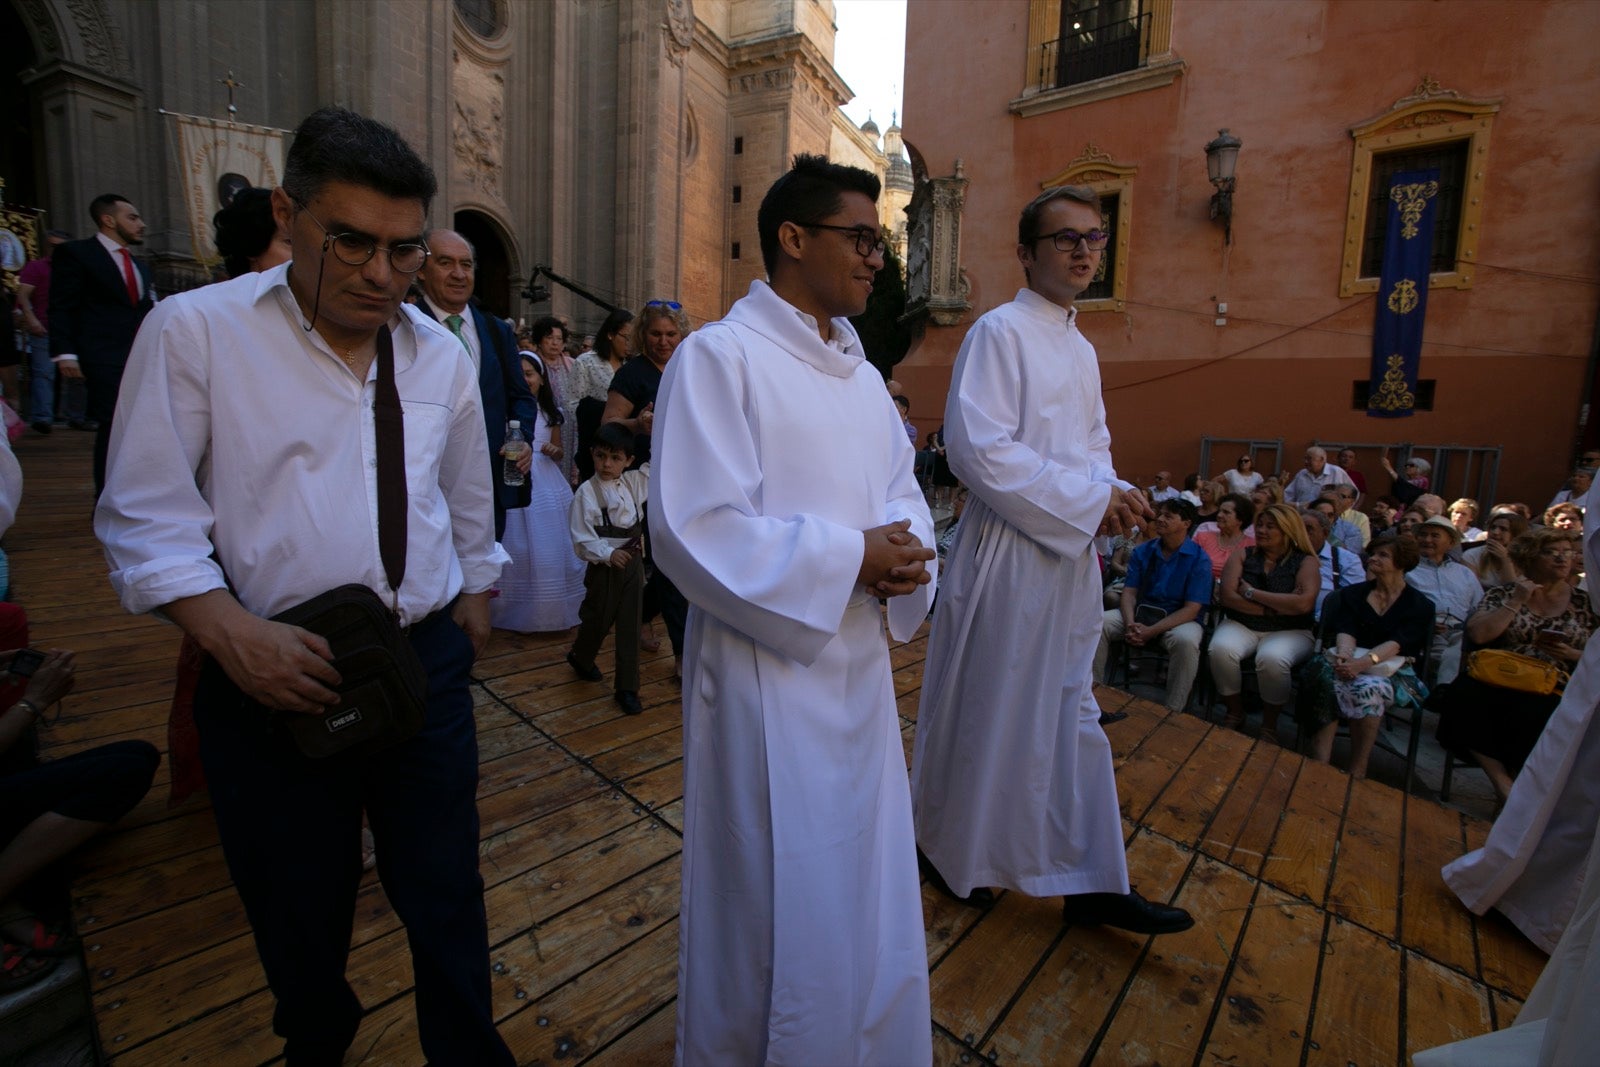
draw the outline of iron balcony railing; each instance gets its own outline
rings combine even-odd
[[[1147,11],[1126,19],[1078,29],[1056,40],[1041,44],[1036,89],[1042,91],[1075,85],[1135,69],[1141,66],[1149,51],[1150,15]]]

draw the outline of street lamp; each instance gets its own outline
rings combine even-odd
[[[1223,219],[1226,243],[1231,244],[1231,219],[1233,211],[1232,199],[1235,186],[1235,166],[1242,142],[1240,138],[1231,135],[1224,127],[1205,147],[1209,180],[1217,190],[1210,201],[1210,212],[1212,220]]]

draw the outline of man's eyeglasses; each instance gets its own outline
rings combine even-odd
[[[323,252],[327,252],[330,247],[341,262],[350,266],[363,266],[380,250],[388,255],[392,268],[400,273],[413,274],[421,269],[430,253],[425,245],[417,243],[404,243],[391,246],[382,246],[369,236],[353,232],[331,233],[309,209],[307,205],[300,203],[300,207],[324,233]]]
[[[1050,239],[1057,251],[1070,252],[1075,251],[1081,241],[1085,243],[1089,251],[1103,250],[1107,246],[1110,236],[1108,232],[1098,229],[1082,232],[1071,229],[1065,229],[1049,234],[1041,235],[1033,239],[1035,242]]]
[[[682,305],[678,302],[674,301],[652,300],[646,303],[645,307],[663,307],[673,311],[681,311]]]
[[[884,254],[887,244],[881,232],[867,227],[847,227],[815,223],[813,224],[801,224],[804,228],[827,230],[843,233],[854,237],[856,252],[864,258],[869,258],[875,254],[880,255]]]

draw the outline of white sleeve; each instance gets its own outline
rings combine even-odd
[[[10,446],[8,435],[0,430],[0,535],[4,534],[14,522],[23,491],[23,476],[20,464]]]
[[[439,471],[439,485],[450,510],[453,545],[463,573],[463,591],[470,594],[487,591],[498,580],[503,564],[510,561],[509,555],[494,539],[494,491],[481,403],[481,392],[469,363],[463,361],[456,379],[457,391]]]

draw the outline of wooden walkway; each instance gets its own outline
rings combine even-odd
[[[1508,1025],[1543,965],[1543,956],[1501,920],[1472,918],[1441,885],[1439,866],[1482,840],[1487,824],[1179,714],[1107,689],[1101,700],[1131,715],[1111,728],[1132,879],[1146,895],[1188,906],[1200,920],[1189,933],[1151,939],[1103,929],[1061,929],[1058,901],[1005,894],[989,912],[958,906],[924,888],[937,1063],[1404,1064],[1413,1050]],[[680,706],[665,654],[644,664],[644,716],[618,716],[604,685],[575,680],[562,660],[565,637],[499,635],[476,670],[482,767],[480,799],[496,1012],[504,1035],[522,1063],[668,1064],[672,1054],[682,809]],[[203,796],[171,809],[165,764],[153,791],[118,830],[92,846],[76,865],[75,912],[84,940],[99,1038],[115,1064],[266,1064],[280,1051],[269,1027],[271,1005]],[[120,612],[89,526],[88,434],[58,433],[18,445],[27,479],[24,507],[8,540],[17,599],[29,609],[36,644],[79,649],[79,687],[44,740],[55,755],[116,738],[142,737],[165,749],[165,717],[178,639],[172,628]],[[405,937],[372,874],[359,899],[349,976],[368,1012],[348,1062],[418,1064]],[[891,652],[908,754],[918,700],[925,636]]]

